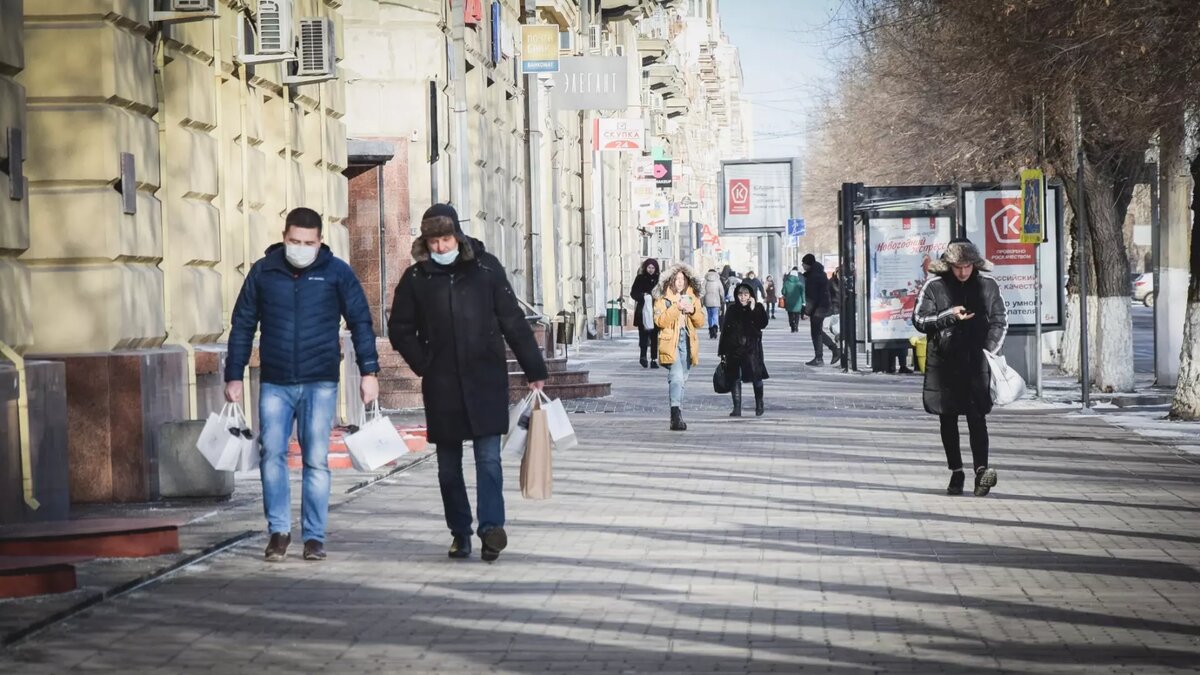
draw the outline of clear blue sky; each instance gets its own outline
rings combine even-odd
[[[846,37],[852,30],[849,3],[845,0],[721,0],[719,7],[723,31],[739,50],[743,71],[745,96],[753,102],[754,135],[754,155],[760,158],[793,156],[802,153],[807,114],[818,99],[830,90],[839,65],[853,50],[853,38]]]

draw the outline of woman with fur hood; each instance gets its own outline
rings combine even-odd
[[[985,417],[992,409],[989,365],[983,351],[998,353],[1008,330],[1005,305],[996,280],[981,273],[993,267],[968,239],[954,239],[940,259],[928,265],[930,276],[921,289],[913,319],[915,328],[929,337],[923,395],[925,412],[939,416],[942,441],[952,475],[947,491],[951,495],[961,494],[965,483],[960,446],[958,418],[966,415],[974,466],[976,496],[985,496],[997,482],[997,472],[988,465],[989,441]]]
[[[688,265],[676,264],[666,270],[654,292],[654,320],[659,331],[658,350],[660,363],[668,369],[668,376],[671,417],[670,429],[678,431],[687,430],[681,411],[685,386],[691,367],[699,364],[699,339],[697,331],[706,325],[706,317],[700,302],[701,288],[698,280]]]

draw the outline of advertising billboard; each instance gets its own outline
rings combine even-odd
[[[870,320],[867,339],[872,342],[905,341],[919,334],[911,323],[920,291],[927,277],[929,264],[944,253],[952,237],[954,225],[950,216],[928,215],[905,217],[870,217],[868,224],[868,294],[870,302]]]
[[[962,200],[965,235],[980,247],[983,255],[995,265],[991,274],[998,284],[1006,304],[1010,328],[1033,328],[1036,323],[1036,289],[1035,258],[1039,244],[1021,242],[1026,233],[1022,226],[1022,192],[1020,187],[963,187]],[[1062,187],[1055,185],[1045,191],[1044,242],[1041,246],[1042,323],[1044,330],[1061,329],[1063,322],[1063,277],[1065,272],[1061,251],[1062,232],[1061,227]]]
[[[792,159],[781,160],[724,162],[722,166],[722,188],[719,212],[721,231],[729,234],[748,233],[784,232],[790,221],[795,218],[795,209],[797,205],[795,180],[797,176]]]

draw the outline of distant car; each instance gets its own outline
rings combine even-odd
[[[1144,273],[1137,276],[1133,283],[1133,300],[1142,302],[1147,307],[1153,307],[1155,302],[1154,283],[1154,277],[1152,273]]]

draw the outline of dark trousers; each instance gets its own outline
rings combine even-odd
[[[800,313],[788,311],[787,313],[791,332],[798,332],[798,328],[800,320]]]
[[[948,468],[952,471],[962,470],[962,462],[958,421],[959,415],[939,415],[941,437],[947,458]],[[969,437],[975,470],[988,466],[989,439],[985,415],[966,415],[969,431]]]
[[[658,361],[658,352],[657,348],[658,336],[658,329],[651,330],[639,329],[639,346],[641,359],[647,358],[647,352],[649,349],[649,360],[654,361]]]
[[[478,531],[481,535],[494,527],[503,527],[505,523],[505,507],[503,493],[503,477],[500,453],[501,436],[487,436],[474,439],[473,447],[475,459]],[[470,536],[472,532],[471,508],[463,472],[463,442],[436,444],[439,483],[447,526],[455,536]]]
[[[816,359],[823,359],[823,345],[829,346],[831,350],[836,351],[836,343],[823,331],[824,319],[824,315],[814,315],[809,318],[811,337],[814,345],[815,355]]]

